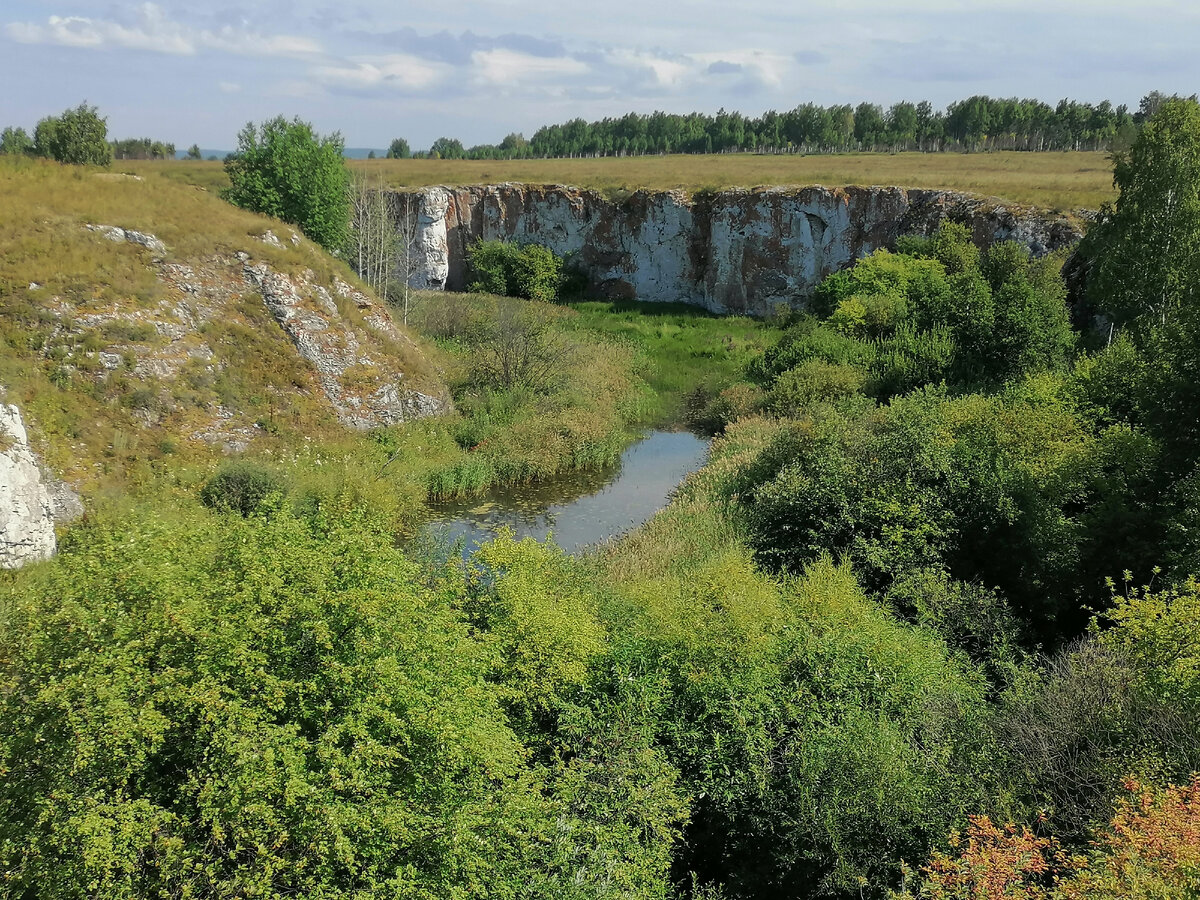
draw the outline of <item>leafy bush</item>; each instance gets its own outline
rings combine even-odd
[[[468,249],[468,263],[470,270],[468,291],[479,293],[488,293],[544,302],[552,302],[558,299],[563,279],[563,261],[547,248],[534,244],[519,245],[496,240],[488,241],[479,240]]]
[[[866,383],[865,372],[851,365],[831,363],[814,357],[785,372],[775,379],[767,401],[768,408],[777,415],[794,417],[820,403],[837,403],[859,396]]]
[[[822,322],[802,321],[789,330],[751,374],[766,382],[809,358],[866,368],[873,376],[866,390],[882,400],[924,385],[944,382],[966,386],[993,385],[1039,371],[1063,369],[1073,345],[1058,259],[1032,260],[1026,248],[1014,243],[998,243],[981,256],[964,227],[945,222],[931,238],[902,243],[902,254],[882,250],[825,279],[815,290],[810,306]]]
[[[1129,778],[1109,825],[1096,829],[1087,855],[1072,855],[1057,839],[1036,834],[1027,827],[997,826],[986,816],[973,816],[965,835],[955,835],[951,843],[958,849],[954,856],[939,852],[933,856],[920,881],[894,898],[919,897],[925,900],[1151,900],[1192,897],[1200,890],[1200,779],[1193,777],[1188,784],[1157,787]]]
[[[741,418],[752,415],[761,409],[765,399],[763,391],[759,386],[745,382],[739,382],[721,390],[713,397],[705,399],[703,406],[695,410],[689,420],[695,425],[715,431],[723,430],[729,424]]]
[[[42,119],[36,126],[34,138],[34,152],[65,164],[109,166],[112,160],[112,149],[107,139],[107,120],[99,116],[96,107],[81,103],[77,108],[67,110],[59,116]]]
[[[224,464],[217,473],[204,484],[199,495],[202,502],[213,509],[249,516],[258,511],[269,496],[285,493],[286,483],[278,473],[260,464],[247,460],[240,460]]]
[[[5,585],[0,602],[0,854],[7,892],[50,897],[237,896],[354,896],[623,898],[666,896],[669,857],[685,811],[671,766],[657,747],[637,696],[599,695],[576,706],[564,700],[585,684],[604,635],[598,623],[589,623],[583,572],[555,550],[526,542],[493,545],[491,575],[472,597],[452,571],[422,572],[395,548],[393,537],[368,511],[342,506],[299,519],[283,509],[270,518],[221,520],[187,511],[136,512],[76,531],[56,560]],[[526,746],[510,725],[507,705],[522,728],[538,728]],[[569,585],[568,607],[560,609],[561,585]]]
[[[249,122],[238,135],[238,151],[225,160],[225,168],[231,183],[222,195],[235,205],[297,225],[312,239],[330,251],[342,249],[350,219],[349,174],[343,159],[344,144],[340,134],[318,136],[311,125],[296,118],[289,122],[280,116],[258,125]]]

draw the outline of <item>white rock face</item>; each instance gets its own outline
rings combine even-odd
[[[694,304],[719,312],[766,314],[779,304],[801,304],[823,278],[906,234],[930,235],[945,219],[964,224],[981,247],[999,240],[1019,240],[1037,255],[1076,242],[1082,235],[1071,223],[1058,216],[954,192],[875,187],[730,190],[693,196],[680,191],[638,192],[616,203],[595,192],[566,187],[507,184],[458,188],[436,187],[418,191],[417,245],[423,257],[412,286],[434,290],[466,288],[466,252],[474,241],[496,239],[536,242],[567,258],[588,278],[591,290],[607,297]]]
[[[313,366],[324,393],[344,426],[360,430],[390,425],[440,413],[447,408],[447,402],[403,385],[404,373],[388,370],[387,361],[364,344],[363,335],[342,317],[330,291],[305,279],[294,280],[264,264],[255,265],[243,263],[243,276],[247,285],[261,294],[268,309],[293,342],[300,355]],[[387,316],[380,313],[368,297],[337,279],[333,288],[340,297],[355,303],[368,328],[397,343],[407,341]]]
[[[112,241],[118,243],[131,243],[139,245],[158,253],[164,253],[166,248],[162,241],[152,234],[143,233],[110,225],[90,225],[85,225],[86,229],[100,234]]]
[[[30,562],[46,559],[54,554],[56,547],[54,527],[56,504],[44,483],[17,407],[0,403],[0,492],[0,568],[16,568]]]

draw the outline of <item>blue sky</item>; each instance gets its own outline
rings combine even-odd
[[[580,116],[591,119],[628,112],[786,109],[809,100],[823,103],[930,99],[937,107],[972,94],[1113,101],[1133,105],[1150,89],[1191,94],[1200,89],[1200,4],[1184,0],[1133,3],[1104,0],[858,0],[664,3],[651,0],[468,0],[421,4],[400,0],[265,0],[232,4],[200,0],[3,0],[0,9],[0,123],[32,127],[38,118],[87,100],[107,115],[112,137],[142,136],[215,148],[232,148],[240,125],[277,114],[299,115],[324,132],[341,131],[348,145],[382,147],[399,135],[421,149],[443,134],[471,144],[498,141],[511,129],[530,134],[540,125]]]

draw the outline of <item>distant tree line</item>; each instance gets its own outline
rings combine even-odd
[[[109,141],[107,119],[99,115],[96,107],[83,103],[58,115],[45,117],[38,122],[31,137],[22,127],[9,126],[0,131],[0,155],[21,155],[48,158],[64,163],[109,166],[114,159],[174,159],[177,154],[175,144],[146,138],[133,138]],[[194,147],[188,153],[199,159],[199,149]]]
[[[175,159],[176,155],[176,147],[174,143],[158,141],[147,138],[130,138],[111,142],[114,159],[165,160]]]
[[[530,139],[512,132],[499,143],[466,147],[458,140],[442,136],[427,150],[410,154],[415,158],[466,159],[501,159],[654,155],[676,153],[797,153],[810,154],[868,151],[968,152],[990,150],[1051,151],[1122,149],[1131,145],[1140,127],[1169,97],[1156,91],[1143,98],[1137,110],[1106,101],[1094,104],[1064,99],[1054,106],[1038,100],[976,96],[952,103],[942,112],[928,101],[895,103],[889,107],[868,103],[823,106],[808,102],[783,113],[771,109],[757,118],[722,109],[714,115],[704,113],[674,114],[658,111],[648,114],[632,113],[591,122],[581,118],[542,127]]]

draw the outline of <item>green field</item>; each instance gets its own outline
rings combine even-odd
[[[1115,198],[1109,154],[1099,152],[1039,153],[995,152],[972,154],[877,153],[803,156],[735,154],[650,156],[643,157],[496,161],[440,160],[380,160],[351,162],[352,169],[377,176],[394,188],[503,182],[560,183],[599,190],[615,197],[638,188],[700,190],[769,185],[896,185],[904,187],[953,189],[1066,212],[1096,208]],[[215,162],[125,162],[117,163],[119,169],[145,175],[153,171],[211,189],[226,183],[222,165]]]

